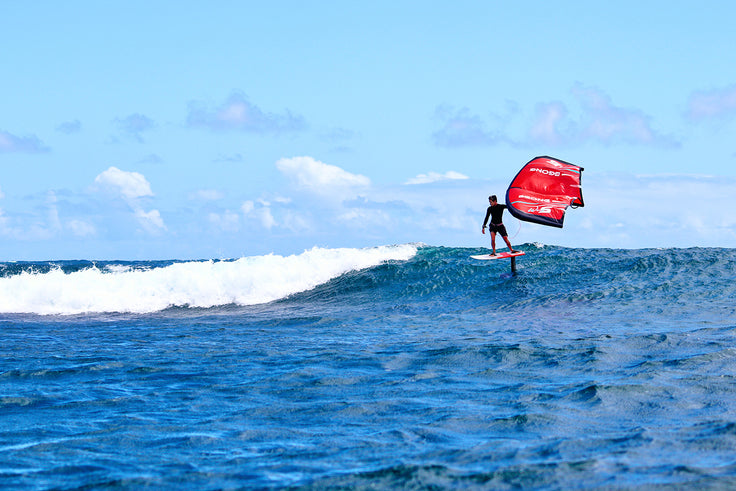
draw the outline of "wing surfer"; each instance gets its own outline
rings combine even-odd
[[[496,255],[495,243],[496,233],[499,233],[509,248],[509,251],[513,253],[517,251],[512,248],[506,229],[502,222],[502,217],[504,209],[506,209],[506,205],[498,204],[496,195],[491,195],[489,198],[490,205],[487,209],[482,229],[482,233],[485,234],[486,225],[491,217],[488,227],[491,235],[492,256]]]

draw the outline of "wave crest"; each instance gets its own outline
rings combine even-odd
[[[415,243],[359,249],[345,248],[328,249],[316,247],[298,255],[284,256],[272,254],[261,256],[245,257],[230,261],[193,261],[176,263],[154,268],[134,268],[123,266],[92,267],[68,273],[59,268],[44,272],[23,271],[19,274],[0,278],[0,313],[75,314],[94,312],[115,312],[148,313],[176,306],[205,308],[227,304],[251,305],[269,302],[308,290],[350,271],[368,268],[392,260],[407,260],[415,255],[419,246]]]

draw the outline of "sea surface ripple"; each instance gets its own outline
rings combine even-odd
[[[525,243],[516,276],[509,274],[509,260],[475,261],[468,257],[481,249],[417,246],[405,257],[384,259],[334,272],[329,279],[262,303],[239,302],[236,294],[209,308],[183,304],[150,311],[89,312],[45,314],[38,302],[39,282],[78,281],[72,272],[96,269],[94,282],[118,282],[125,272],[166,269],[175,262],[102,264],[86,262],[2,265],[0,283],[23,274],[38,311],[0,313],[0,486],[4,489],[448,489],[657,489],[729,489],[736,483],[736,249],[573,249]],[[169,283],[171,278],[144,275],[142,281]],[[156,283],[157,296],[175,290]],[[297,261],[316,263],[314,254]],[[240,275],[245,265],[232,263]]]

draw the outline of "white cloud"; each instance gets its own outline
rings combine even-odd
[[[727,214],[736,184],[733,180],[714,177],[673,175],[639,176],[625,174],[605,175],[587,172],[582,180],[586,206],[578,209],[568,209],[563,230],[519,221],[509,215],[504,216],[513,244],[537,242],[575,247],[607,247],[620,248],[682,246],[736,246],[736,219]],[[304,223],[312,223],[299,236],[301,241],[309,237],[318,242],[324,237],[340,236],[342,240],[362,240],[367,244],[415,241],[438,245],[485,246],[489,238],[479,233],[490,192],[503,196],[508,183],[497,180],[451,179],[460,176],[450,173],[440,174],[424,173],[419,181],[431,181],[432,186],[371,186],[364,189],[354,198],[341,201],[322,201],[306,196],[300,199],[298,207],[279,203],[272,199],[243,203],[243,211],[253,219],[262,217],[266,211],[279,222],[281,231],[292,230],[284,218],[287,212],[302,215]],[[698,200],[698,206],[685,212],[678,203],[681,196]],[[292,163],[294,167],[281,166],[285,175],[303,168]],[[310,222],[307,215],[310,211],[320,218]],[[306,183],[318,186],[305,178]],[[431,180],[439,176],[445,179]]]
[[[124,171],[112,166],[95,177],[94,184],[102,190],[111,191],[118,194],[130,207],[137,221],[147,233],[155,234],[168,230],[159,211],[155,209],[144,211],[140,199],[154,196],[150,184],[142,174],[136,172]]]
[[[334,195],[348,189],[366,187],[371,184],[370,179],[365,176],[348,172],[339,167],[321,162],[310,157],[304,156],[303,157],[285,158],[276,162],[277,169],[299,187],[320,195]]]
[[[271,211],[270,203],[262,199],[259,199],[257,204],[250,200],[243,202],[241,206],[241,211],[245,217],[254,220],[263,228],[269,230],[278,225]]]
[[[153,195],[150,184],[142,174],[135,172],[122,171],[116,167],[112,166],[106,170],[99,174],[95,179],[95,184],[111,189],[116,190],[124,199],[129,200]]]
[[[139,208],[134,210],[135,217],[136,217],[143,228],[148,232],[154,234],[158,233],[167,229],[166,225],[164,223],[159,211],[155,209],[146,212]]]
[[[469,177],[454,171],[449,171],[443,174],[433,172],[429,172],[425,174],[420,174],[413,178],[407,180],[405,184],[411,185],[420,184],[426,184],[440,181],[451,180],[463,180]]]

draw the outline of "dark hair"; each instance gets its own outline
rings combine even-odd
[[[496,201],[497,203],[497,199],[496,195],[493,195],[489,196],[489,199],[493,201]]]

